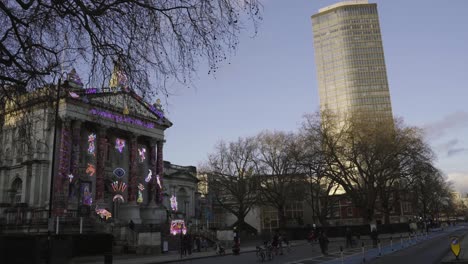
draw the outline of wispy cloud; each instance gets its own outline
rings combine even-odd
[[[448,180],[452,182],[453,184],[453,188],[457,191],[461,192],[463,194],[468,193],[468,171],[460,171],[462,172],[457,172],[449,173],[447,176]]]
[[[438,145],[434,147],[434,150],[441,155],[449,157],[452,157],[458,154],[461,154],[468,151],[468,148],[459,146],[461,142],[459,139],[455,138],[443,143]]]
[[[440,138],[447,134],[447,131],[459,128],[468,127],[468,112],[458,111],[460,112],[455,112],[446,116],[442,119],[426,125],[423,128],[425,132],[427,137],[431,140],[435,140]]]
[[[458,154],[465,153],[463,152],[468,152],[468,148],[455,148],[453,149],[449,149],[447,152],[447,156],[450,157],[454,156]]]

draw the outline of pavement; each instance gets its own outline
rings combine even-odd
[[[369,248],[372,243],[370,237],[361,235],[361,239],[357,241],[357,246],[352,250],[344,250],[344,257],[346,263],[362,263],[363,257],[369,260],[387,254],[392,253],[400,249],[408,247],[439,235],[439,232],[431,232],[428,234],[421,234],[410,236],[406,233],[392,234],[383,234],[378,236],[381,241],[381,248]],[[162,254],[154,255],[145,255],[125,254],[112,256],[112,264],[146,264],[169,263],[216,257],[218,256],[213,248],[209,248],[206,252],[194,252],[190,255],[181,257],[179,252],[173,251]],[[86,256],[72,259],[67,263],[72,264],[99,264],[104,263],[104,256]],[[331,252],[329,256],[316,256],[307,260],[315,259],[324,261],[331,260],[329,263],[341,263],[341,251]],[[241,244],[241,254],[255,251],[257,245],[261,245],[262,241],[251,241]],[[345,245],[345,239],[341,237],[337,238],[330,238],[330,244],[334,244],[338,248]],[[291,242],[292,247],[308,244],[307,240],[296,240]],[[232,255],[231,248],[226,248],[226,255]],[[468,243],[468,237],[461,242]],[[365,255],[362,254],[362,247],[363,243]],[[299,261],[289,262],[291,263],[301,263],[300,259]],[[468,250],[463,243],[462,248]],[[468,251],[464,254],[464,256],[468,256]]]
[[[154,255],[138,255],[132,254],[118,255],[114,255],[112,264],[146,264],[169,263],[192,260],[205,258],[216,257],[218,256],[213,248],[209,248],[207,251],[197,252],[193,252],[191,255],[185,256],[181,258],[179,251],[173,251],[162,254]],[[100,264],[104,263],[104,256],[88,256],[71,259],[68,263],[71,264]],[[263,243],[260,241],[249,241],[244,244],[244,246],[241,246],[240,254],[256,251],[256,246]],[[291,241],[291,247],[307,244],[307,240],[297,240],[295,241]],[[226,248],[226,255],[232,255],[232,251],[230,248]]]

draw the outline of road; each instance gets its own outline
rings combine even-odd
[[[432,239],[421,243],[403,250],[393,253],[374,260],[369,263],[374,264],[380,264],[403,263],[440,263],[444,256],[449,252],[450,244],[450,237],[454,235],[461,237],[468,233],[468,229],[466,228],[460,230],[454,231],[446,231],[438,237]]]
[[[425,263],[423,264],[438,263],[448,253],[449,247],[449,238],[453,235],[462,236],[468,232],[468,228],[464,227],[463,229],[444,231],[430,234],[429,237],[419,237],[416,239],[407,240],[400,245],[399,238],[391,247],[388,240],[383,242],[381,251],[383,256],[379,257],[379,250],[366,248],[364,257],[367,263],[376,264],[391,264],[396,263],[400,264],[409,263]],[[324,257],[321,253],[317,243],[300,245],[293,248],[292,252],[281,256],[275,256],[272,261],[267,261],[264,263],[279,264],[315,264],[319,263],[336,264],[341,264],[340,246],[342,242],[330,243],[329,255]],[[181,263],[185,264],[189,263],[200,264],[237,264],[260,263],[256,256],[255,252],[244,253],[238,256],[228,255],[224,256],[180,261],[171,263]],[[351,264],[361,264],[363,259],[361,247],[357,248],[344,250],[343,254],[344,258],[344,263]]]

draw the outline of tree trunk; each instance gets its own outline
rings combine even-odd
[[[279,226],[280,229],[284,229],[286,226],[286,221],[285,210],[283,206],[282,206],[278,208],[278,212]]]

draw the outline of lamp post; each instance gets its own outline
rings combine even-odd
[[[53,225],[52,212],[53,207],[54,181],[55,170],[56,150],[56,143],[57,135],[58,119],[60,99],[60,94],[62,81],[62,77],[63,73],[62,73],[58,81],[57,87],[55,112],[54,123],[54,132],[52,146],[52,153],[51,170],[50,178],[51,176],[50,185],[49,201],[48,220],[49,220],[48,224],[48,233],[50,234],[52,223]],[[57,226],[57,230],[58,232],[58,228]]]

